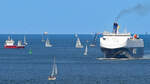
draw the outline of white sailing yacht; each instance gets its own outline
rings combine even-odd
[[[54,63],[52,67],[52,72],[50,76],[49,75],[48,80],[56,80],[56,76],[58,72],[57,70],[57,66],[55,60],[55,56],[54,58]]]
[[[45,43],[45,47],[52,47],[52,45],[51,45],[49,40],[48,37]]]
[[[86,56],[88,52],[88,49],[87,44],[85,48],[84,55]]]
[[[79,38],[78,37],[76,43],[75,47],[78,48],[83,48],[83,45],[81,43]]]
[[[24,35],[24,44],[27,45],[28,44],[26,40],[26,37]]]

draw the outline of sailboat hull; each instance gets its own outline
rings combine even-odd
[[[52,45],[45,45],[45,47],[52,47]]]
[[[91,47],[95,47],[97,45],[93,44],[88,45]]]
[[[56,77],[48,77],[48,80],[56,80]]]
[[[88,53],[84,53],[85,57],[87,54]]]
[[[83,48],[83,46],[76,46],[76,48]]]

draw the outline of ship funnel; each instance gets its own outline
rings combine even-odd
[[[113,33],[117,34],[118,32],[119,26],[117,22],[114,22],[113,27]]]

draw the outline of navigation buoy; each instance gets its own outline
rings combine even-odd
[[[28,53],[31,54],[32,54],[32,49],[30,48]]]

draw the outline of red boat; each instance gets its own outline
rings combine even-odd
[[[21,41],[18,41],[18,45],[14,45],[15,41],[11,39],[10,38],[10,37],[7,38],[9,39],[5,41],[4,49],[5,48],[24,48],[25,46],[21,44]]]

